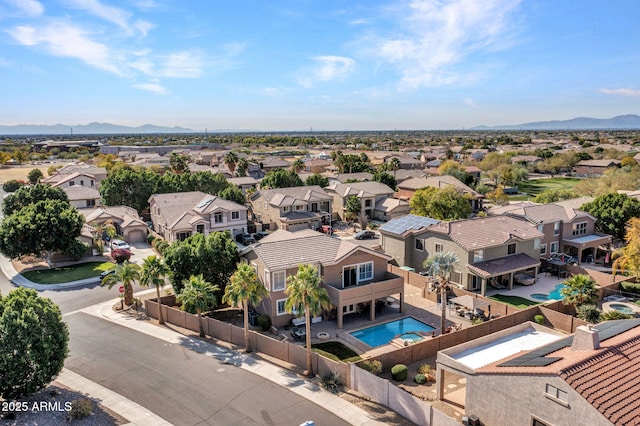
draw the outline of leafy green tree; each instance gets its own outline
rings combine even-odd
[[[55,251],[64,252],[73,244],[80,235],[85,218],[67,202],[54,199],[30,204],[4,219],[0,225],[0,252],[6,256],[12,259],[31,254],[42,257],[51,268],[52,265],[51,257]]]
[[[377,171],[378,172],[374,173],[373,180],[384,184],[395,190],[397,184],[394,176],[390,175],[389,173]]]
[[[226,188],[220,192],[219,196],[227,200],[232,201],[241,205],[244,205],[246,201],[245,197],[241,189],[234,185],[231,185]]]
[[[135,170],[128,168],[123,168],[110,173],[100,184],[100,193],[104,204],[108,206],[123,205],[131,207],[140,212],[148,208],[148,199],[156,190],[159,178],[157,174],[147,169]]]
[[[449,175],[454,177],[461,182],[465,184],[470,184],[473,179],[471,175],[467,173],[465,167],[453,160],[447,160],[442,162],[438,169],[440,175]]]
[[[159,313],[159,324],[164,324],[163,313],[162,315],[160,290],[166,283],[166,277],[169,275],[170,271],[168,267],[161,258],[154,255],[144,258],[140,278],[140,285],[146,287],[152,286],[156,288],[157,301]]]
[[[441,333],[444,334],[446,329],[446,316],[447,292],[452,272],[455,270],[455,266],[459,261],[457,256],[452,252],[438,252],[424,260],[423,266],[434,281],[434,284],[440,295],[441,307]]]
[[[563,298],[563,304],[568,305],[572,305],[577,308],[578,307],[585,304],[593,304],[597,299],[598,291],[595,283],[589,276],[581,274],[577,274],[568,279],[564,283],[565,287],[561,289],[560,293]]]
[[[243,263],[238,263],[236,272],[230,277],[230,284],[226,287],[224,295],[222,299],[223,303],[228,303],[232,306],[242,308],[244,317],[244,328],[245,348],[246,352],[251,352],[248,323],[249,319],[248,315],[249,305],[256,305],[269,296],[269,292],[258,280],[255,269],[250,265]]]
[[[230,151],[230,152],[226,153],[223,158],[224,164],[226,165],[230,172],[233,177],[236,167],[236,166],[239,160],[238,157],[234,152]]]
[[[452,187],[438,188],[428,187],[417,190],[410,201],[413,214],[432,218],[440,220],[447,220],[464,219],[468,218],[472,211],[471,198],[470,194],[462,194]]]
[[[362,203],[360,198],[356,196],[349,196],[346,200],[344,208],[345,212],[345,219],[352,221],[357,218],[361,211],[362,207]]]
[[[17,149],[15,150],[14,150],[12,155],[15,160],[19,163],[17,164],[21,164],[28,159],[28,155],[26,151],[22,149]]]
[[[135,282],[140,280],[141,276],[141,268],[139,265],[126,261],[117,265],[115,269],[115,273],[108,275],[102,279],[101,286],[106,286],[110,289],[117,284],[122,284],[124,287],[124,303],[128,306],[132,305],[134,300],[133,286]]]
[[[533,200],[534,202],[544,204],[552,203],[558,201],[576,198],[579,196],[573,191],[565,189],[551,189],[540,192]]]
[[[12,193],[16,191],[25,185],[25,181],[12,180],[8,180],[8,181],[4,183],[2,187],[4,191],[8,193]]]
[[[8,195],[4,200],[2,209],[4,216],[8,216],[31,204],[35,204],[39,201],[50,200],[60,200],[69,203],[66,193],[60,188],[44,184],[38,184],[30,186],[24,186],[20,188],[12,194]]]
[[[0,397],[6,401],[26,397],[47,386],[62,370],[68,351],[69,334],[67,324],[63,321],[59,307],[49,299],[40,297],[35,290],[26,288],[17,288],[4,297],[0,297]]]
[[[630,219],[636,217],[640,217],[640,201],[625,194],[612,193],[596,197],[592,202],[582,205],[580,209],[589,213],[598,219],[595,225],[596,231],[611,234],[616,240],[623,240],[625,233],[625,226]]]
[[[270,189],[291,187],[304,186],[304,184],[298,175],[291,170],[288,170],[277,168],[266,174],[264,178],[260,183],[260,187],[263,189]]]
[[[310,376],[313,376],[311,337],[311,316],[319,315],[323,309],[328,309],[331,304],[327,291],[320,286],[322,280],[316,267],[312,265],[299,265],[297,274],[287,278],[288,283],[285,292],[287,296],[285,304],[285,310],[290,313],[297,312],[304,312],[306,332],[307,371]]]
[[[613,253],[613,258],[612,273],[614,274],[620,270],[636,279],[636,281],[640,280],[640,218],[635,217],[629,220],[626,230],[625,239],[626,244],[621,248],[617,250]]]
[[[31,185],[34,185],[40,182],[40,180],[43,176],[42,170],[38,169],[31,169],[26,177]]]
[[[221,289],[217,286],[212,284],[204,279],[203,274],[191,276],[183,282],[183,288],[181,292],[177,297],[177,301],[182,304],[182,309],[190,313],[194,313],[198,316],[199,326],[199,333],[200,337],[205,337],[204,329],[202,319],[202,313],[217,306],[217,298],[216,293]]]
[[[174,152],[170,154],[169,162],[169,166],[172,172],[176,174],[180,174],[189,172],[188,156],[183,155]]]
[[[311,186],[315,185],[319,186],[322,188],[328,187],[329,183],[329,179],[326,177],[320,174],[315,173],[307,178],[305,182],[306,187],[307,186]]]
[[[205,280],[217,284],[224,290],[231,276],[235,271],[237,263],[239,259],[237,247],[230,232],[226,231],[223,232],[213,232],[205,237],[203,234],[197,233],[183,241],[174,242],[164,252],[165,261],[171,271],[172,283],[175,293],[179,294],[182,289],[182,282],[192,275],[203,275]]]

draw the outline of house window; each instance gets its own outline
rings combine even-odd
[[[89,207],[94,207],[96,204],[96,200],[92,199],[90,200],[86,200],[86,206]]]
[[[554,222],[554,235],[559,235],[560,231],[560,222],[556,222],[555,224]]]
[[[514,243],[507,245],[507,253],[508,255],[515,254],[516,252],[516,244]]]
[[[75,185],[75,181],[71,180],[69,183],[70,186],[74,186]]]
[[[223,221],[223,214],[219,212],[218,213],[214,213],[214,222],[217,223],[222,223]]]
[[[266,270],[265,269],[264,276],[264,285],[267,290],[270,291],[270,271]]]
[[[191,234],[188,232],[177,233],[177,238],[179,241],[183,241],[187,239]]]
[[[289,212],[289,208],[290,210],[289,206],[284,206],[282,209],[283,212]]]
[[[311,211],[314,212],[318,212],[318,204],[317,202],[315,203],[311,203]]]
[[[415,249],[418,251],[423,251],[424,249],[424,244],[423,240],[419,239],[416,239],[415,242]]]
[[[573,225],[573,230],[572,235],[581,235],[586,234],[587,230],[587,222],[581,222]]]
[[[532,421],[532,426],[550,426],[549,424],[545,423],[539,419],[533,418]]]
[[[539,232],[544,232],[544,225],[540,224],[537,228]]]
[[[263,209],[266,210],[267,210],[268,206],[267,208],[267,202],[264,202],[263,205]]]
[[[343,288],[354,286],[358,284],[357,269],[357,265],[350,265],[352,266],[347,266],[343,268]]]
[[[372,201],[370,199],[366,199],[368,200],[365,200],[365,207],[371,207],[372,205]]]
[[[475,250],[473,253],[473,263],[480,262],[484,260],[484,251],[482,250]]]
[[[234,220],[238,220],[240,217],[240,212],[238,211],[235,211],[231,212],[231,219]]]
[[[482,278],[478,277],[479,276],[472,275],[471,278],[471,290],[476,290],[480,289],[481,285]]]
[[[196,226],[196,232],[203,234],[204,234],[204,230],[205,228],[203,224],[201,224]]]
[[[534,250],[538,250],[540,249],[541,239],[539,238],[535,238],[534,241]]]
[[[82,180],[80,180],[80,185],[83,186],[84,186],[84,181]]]
[[[90,180],[90,184],[92,188],[93,187],[95,183],[94,184],[94,180]]]
[[[559,250],[559,242],[555,241],[555,242],[550,243],[550,253],[557,253]]]
[[[547,244],[541,244],[540,247],[540,254],[542,255],[546,255],[547,251],[546,252],[547,246]]]
[[[555,400],[557,400],[566,403],[568,402],[568,396],[567,392],[560,389],[552,385],[547,383],[545,389],[545,394]]]
[[[304,210],[304,206],[302,205],[296,205],[295,208],[296,211],[300,211]]]
[[[277,311],[277,316],[288,314],[285,309],[285,304],[287,299],[281,299],[276,301]]]
[[[358,281],[364,281],[373,279],[373,262],[368,262],[359,265],[359,277]]]
[[[285,289],[286,285],[286,272],[284,271],[280,271],[276,272],[272,272],[272,281],[273,291],[281,291]]]
[[[443,251],[443,245],[439,243],[436,243],[435,246],[435,252],[438,253]]]

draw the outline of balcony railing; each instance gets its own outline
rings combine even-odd
[[[335,287],[330,284],[325,284],[325,287],[333,304],[337,306],[341,306],[364,302],[382,298],[395,294],[403,292],[403,287],[404,283],[403,278],[390,272],[386,272],[385,279],[378,281],[373,281],[368,283],[346,288],[339,288]]]

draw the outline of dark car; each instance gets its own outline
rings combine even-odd
[[[354,233],[354,238],[358,240],[368,239],[375,238],[376,236],[374,232],[369,230],[362,230],[364,231],[360,231],[355,234]]]
[[[257,242],[258,241],[265,237],[269,235],[269,233],[264,231],[259,231],[254,234],[254,238]]]
[[[100,275],[100,279],[103,279],[109,275],[115,273],[115,269],[108,269],[110,270],[103,271]]]
[[[255,243],[255,239],[254,238],[251,234],[247,233],[243,233],[242,235],[241,233],[240,241],[244,246]]]

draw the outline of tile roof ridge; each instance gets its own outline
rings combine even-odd
[[[560,377],[565,378],[569,377],[574,374],[579,372],[590,364],[600,361],[607,356],[614,353],[620,353],[622,348],[635,347],[640,344],[640,335],[636,335],[623,340],[624,341],[614,343],[609,346],[606,346],[601,343],[600,348],[592,351],[585,351],[590,353],[585,357],[561,368],[559,372]],[[611,336],[614,338],[618,336]],[[603,342],[606,342],[608,339]]]

